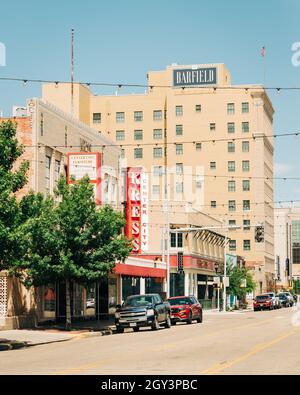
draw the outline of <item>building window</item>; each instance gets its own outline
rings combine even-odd
[[[121,158],[124,159],[125,157],[125,149],[121,149]]]
[[[249,113],[249,103],[247,102],[243,102],[242,105],[242,113]]]
[[[236,220],[229,220],[228,223],[229,227],[237,226],[236,225]],[[236,229],[232,229],[230,230],[234,230]]]
[[[135,148],[134,151],[134,158],[137,159],[142,159],[143,157],[143,148]]]
[[[171,248],[182,248],[183,246],[183,234],[181,233],[173,233],[173,231],[170,235],[170,240]]]
[[[236,182],[234,181],[228,181],[228,192],[235,192],[236,190]]]
[[[242,152],[249,152],[250,146],[248,141],[243,141],[242,144]]]
[[[183,135],[183,125],[176,125],[176,135],[179,136]]]
[[[242,122],[242,132],[244,133],[248,133],[249,131],[249,122]]]
[[[250,251],[251,247],[250,240],[244,240],[243,243],[243,247],[244,251]]]
[[[228,205],[228,210],[231,211],[236,211],[236,201],[234,200],[229,200]]]
[[[134,140],[143,140],[143,131],[141,130],[135,130],[134,133]]]
[[[59,160],[55,160],[55,183],[57,183],[59,179],[60,174],[61,162]]]
[[[235,161],[228,161],[228,171],[231,172],[235,172]]]
[[[93,113],[93,123],[101,123],[101,113]]]
[[[247,161],[242,161],[242,169],[245,173],[246,172],[250,171],[250,163],[247,159]]]
[[[210,123],[210,131],[215,131],[216,129],[216,123]]]
[[[162,120],[162,111],[160,110],[154,110],[153,113],[153,119],[154,121],[158,121]]]
[[[201,189],[202,187],[202,179],[196,179],[196,187],[197,189]]]
[[[154,176],[159,177],[161,177],[163,173],[163,167],[161,166],[154,166]]]
[[[176,182],[176,193],[183,193],[183,182]]]
[[[162,158],[162,148],[156,147],[154,148],[153,149],[153,157],[156,158]]]
[[[152,188],[152,193],[155,195],[159,195],[160,193],[160,185],[153,185]]]
[[[228,142],[228,152],[230,153],[234,153],[235,151],[235,143],[233,142]]]
[[[243,200],[243,210],[246,211],[250,211],[250,200]]]
[[[143,111],[135,111],[134,114],[134,121],[139,122],[143,121]]]
[[[236,240],[230,240],[229,243],[229,251],[236,251]]]
[[[153,139],[162,139],[162,129],[154,129],[153,132]]]
[[[211,170],[215,170],[216,168],[216,162],[210,162],[210,168]]]
[[[176,163],[176,174],[182,175],[183,173],[183,163]]]
[[[196,143],[196,151],[201,151],[202,149],[202,143]]]
[[[247,191],[246,192],[250,191],[250,180],[243,180],[243,191]]]
[[[51,158],[50,156],[46,156],[46,168],[45,166],[46,174],[45,176],[46,180],[46,189],[49,194],[50,190],[50,182],[51,166]]]
[[[117,141],[121,141],[125,140],[125,131],[123,130],[120,130],[116,131],[116,139]]]
[[[250,220],[243,220],[243,230],[246,231],[250,230]]]
[[[183,144],[176,144],[176,155],[182,155],[183,153]]]
[[[125,122],[125,113],[123,112],[116,112],[116,123],[121,123]]]
[[[216,201],[211,201],[211,208],[216,208],[217,206],[217,205]]]
[[[179,116],[183,116],[183,106],[181,105],[177,105],[176,108],[176,114],[177,118]]]
[[[234,103],[228,103],[227,106],[227,114],[230,115],[234,115],[235,111],[235,107]]]
[[[232,122],[227,124],[227,129],[228,133],[235,133],[235,123]]]
[[[202,105],[198,104],[196,106],[195,104],[195,109],[196,113],[200,113],[202,109],[201,110],[201,106]]]

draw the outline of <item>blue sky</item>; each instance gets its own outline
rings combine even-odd
[[[132,83],[146,83],[147,70],[159,70],[172,63],[187,64],[216,62],[225,63],[232,74],[233,84],[263,83],[263,70],[260,48],[266,45],[266,86],[300,86],[300,67],[293,67],[291,60],[292,54],[291,47],[294,42],[300,42],[299,18],[300,12],[300,0],[254,0],[250,1],[230,0],[191,0],[184,2],[180,0],[114,0],[108,1],[84,0],[52,0],[48,2],[37,0],[2,2],[1,7],[0,41],[6,45],[6,67],[0,67],[0,76],[51,79],[69,79],[70,71],[70,29],[75,27],[76,41],[75,80]],[[274,132],[279,133],[300,131],[300,91],[294,92],[269,93],[276,111],[274,126]],[[279,138],[275,147],[276,176],[300,177],[300,165],[299,161],[300,137]],[[13,104],[24,104],[27,97],[40,96],[40,86],[29,84],[25,87],[18,83],[0,82],[0,108],[5,115],[10,115]],[[300,199],[300,181],[276,182],[275,200]],[[93,91],[100,94],[109,92],[100,88]]]

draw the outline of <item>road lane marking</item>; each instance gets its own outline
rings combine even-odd
[[[239,363],[244,361],[253,356],[273,346],[294,335],[300,331],[298,330],[295,330],[288,332],[281,335],[275,339],[269,342],[261,343],[256,345],[247,353],[231,361],[218,363],[207,369],[201,372],[202,375],[210,375],[217,374]]]

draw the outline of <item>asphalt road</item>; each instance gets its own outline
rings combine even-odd
[[[229,313],[204,313],[204,322],[200,324],[195,323],[191,325],[181,324],[168,329],[162,329],[156,332],[149,330],[143,330],[138,333],[128,333],[86,338],[79,338],[65,342],[34,347],[0,353],[0,374],[35,374],[68,375],[95,374],[99,375],[122,374],[150,374],[154,375],[167,374],[179,375],[184,374],[210,375],[219,374],[300,374],[300,307],[261,312]]]

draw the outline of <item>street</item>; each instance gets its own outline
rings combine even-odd
[[[65,342],[33,347],[14,351],[0,352],[0,374],[89,375],[87,374],[106,375],[116,374],[125,375],[147,374],[154,375],[171,374],[175,375],[190,374],[202,375],[227,374],[300,374],[300,368],[300,310],[295,307],[271,311],[255,312],[251,311],[227,313],[204,312],[204,322],[200,324],[195,323],[191,325],[178,324],[170,329],[162,329],[157,332],[145,329],[137,333],[133,332],[108,336],[98,336],[86,338],[79,338]]]

